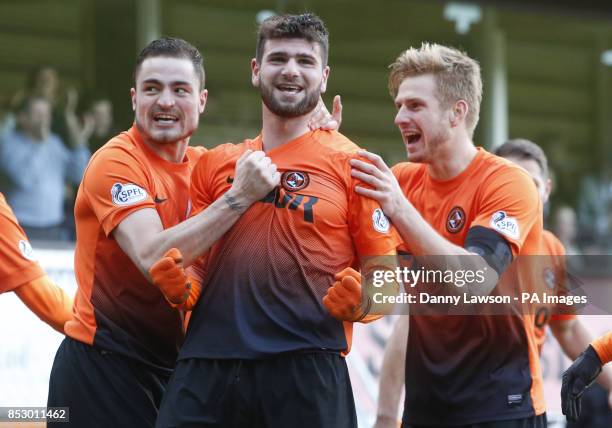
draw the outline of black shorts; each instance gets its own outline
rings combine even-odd
[[[458,426],[452,426],[452,428],[547,428],[547,423],[546,414],[542,414],[542,415],[525,418],[502,421],[485,422]],[[436,428],[436,426],[426,426],[402,424],[402,428]]]
[[[96,427],[104,428],[115,427],[137,428],[154,426],[162,396],[169,379],[169,373],[163,373],[131,358],[102,350],[67,337],[61,344],[56,354],[50,377],[47,407],[69,407],[69,423],[48,423],[47,427],[81,427],[85,428]]]
[[[346,362],[340,355],[331,353],[291,353],[264,360],[187,359],[179,361],[172,376],[162,403],[156,427],[161,428],[179,427],[222,428],[272,428],[276,427],[309,428],[357,428],[357,422],[353,396]]]

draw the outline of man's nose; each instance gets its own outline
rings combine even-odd
[[[174,100],[173,94],[170,88],[165,88],[167,89],[162,90],[158,99],[157,102],[161,107],[166,108],[172,107],[175,103],[175,98]]]

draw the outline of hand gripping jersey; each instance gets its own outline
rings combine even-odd
[[[246,211],[237,222],[211,249],[208,255],[202,294],[191,317],[186,339],[178,358],[224,358],[257,359],[285,352],[304,351],[328,351],[340,353],[349,347],[351,324],[342,323],[332,318],[322,305],[322,297],[334,281],[334,274],[349,266],[356,266],[359,257],[394,253],[400,239],[377,203],[354,193],[355,180],[351,178],[349,160],[359,148],[339,133],[326,131],[312,131],[266,153],[282,172],[281,185]],[[195,212],[202,210],[225,193],[233,181],[236,161],[246,149],[262,150],[262,140],[261,136],[236,145],[226,144],[207,152],[197,165],[192,177],[192,196]]]
[[[406,361],[406,395],[403,420],[406,424],[451,426],[521,418],[543,413],[544,407],[539,361],[534,334],[534,316],[517,314],[488,316],[411,316]],[[422,164],[400,163],[393,170],[405,195],[431,226],[447,240],[463,248],[470,229],[476,227],[486,228],[502,236],[509,245],[514,256],[540,253],[542,226],[542,206],[532,179],[520,168],[479,148],[477,154],[468,167],[455,178],[445,181],[434,180],[428,173],[428,165]]]
[[[131,213],[146,208],[156,209],[164,228],[169,228],[186,219],[190,210],[189,188],[191,169],[204,149],[188,148],[186,157],[182,163],[171,163],[160,157],[143,142],[138,129],[134,127],[112,139],[92,157],[86,170],[76,198],[75,213],[77,240],[75,252],[75,271],[78,287],[75,299],[75,319],[67,323],[65,329],[68,336],[85,343],[137,359],[154,367],[170,370],[174,365],[178,350],[183,338],[181,313],[170,307],[157,287],[150,284],[119,246],[111,234],[114,228]]]
[[[0,193],[0,293],[10,291],[22,285],[44,276],[44,272],[36,261],[32,249],[28,240],[7,203],[2,193]]]

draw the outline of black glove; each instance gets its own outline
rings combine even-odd
[[[588,347],[563,374],[562,379],[561,397],[562,403],[562,411],[568,421],[577,421],[580,415],[581,407],[580,399],[585,390],[593,383],[602,370],[602,364],[598,356],[593,347],[589,345]]]

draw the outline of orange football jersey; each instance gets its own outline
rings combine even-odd
[[[0,293],[10,291],[22,285],[41,277],[45,275],[35,258],[29,242],[13,213],[6,201],[4,195],[0,192]]]
[[[529,314],[474,316],[463,315],[411,316],[406,361],[406,394],[404,423],[418,425],[470,424],[526,417],[545,412],[540,367],[534,331],[534,316]],[[487,229],[502,237],[508,244],[514,257],[540,254],[542,227],[542,205],[532,179],[523,169],[508,161],[493,155],[479,148],[475,157],[463,172],[450,180],[437,180],[431,177],[426,164],[401,163],[392,168],[405,195],[428,223],[444,238],[456,245],[464,247],[470,229],[477,227]]]
[[[191,207],[189,195],[190,173],[204,149],[188,148],[186,158],[180,163],[169,162],[160,157],[145,144],[137,128],[133,127],[110,141],[94,154],[86,170],[76,198],[75,215],[77,238],[75,253],[75,271],[78,287],[75,299],[75,318],[65,325],[67,335],[82,342],[132,357],[150,365],[168,369],[172,368],[183,339],[182,316],[177,310],[170,307],[159,290],[149,282],[119,246],[112,234],[116,226],[131,213],[146,208],[156,209],[164,228],[172,227],[187,218]]]
[[[211,249],[208,255],[203,292],[191,318],[186,340],[178,358],[259,358],[284,352],[307,350],[324,350],[339,352],[348,349],[350,332],[343,329],[343,324],[331,317],[322,304],[322,298],[334,281],[334,274],[349,266],[357,266],[361,257],[394,253],[400,239],[376,202],[355,193],[356,180],[351,177],[349,161],[359,148],[339,133],[318,130],[309,132],[266,153],[282,173],[280,186],[249,208],[233,226]],[[246,149],[262,150],[262,140],[261,136],[238,144],[222,145],[206,153],[195,168],[192,178],[192,196],[195,212],[202,210],[225,193],[233,181],[236,161]]]

